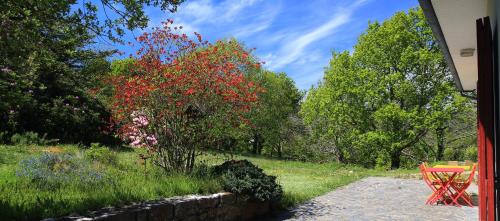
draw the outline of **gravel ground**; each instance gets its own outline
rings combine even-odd
[[[315,198],[289,211],[278,213],[267,219],[270,220],[351,220],[355,221],[368,220],[466,220],[478,220],[478,207],[433,205],[426,205],[425,202],[431,191],[422,180],[410,179],[402,179],[379,177],[369,177],[348,185],[326,194]],[[477,186],[471,185],[468,190],[469,193],[477,193]]]

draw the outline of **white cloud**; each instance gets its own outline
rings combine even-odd
[[[181,5],[179,9],[178,17],[184,18],[191,21],[195,24],[229,22],[233,21],[240,16],[240,12],[246,8],[255,5],[263,0],[227,0],[219,4],[215,4],[212,0],[199,0],[197,1],[189,1]]]
[[[343,25],[350,21],[350,18],[354,10],[355,9],[367,1],[368,0],[358,0],[353,4],[349,6],[339,9],[337,14],[336,14],[330,19],[318,27],[308,31],[305,35],[301,36],[302,32],[294,34],[293,36],[300,36],[293,40],[285,44],[281,47],[280,52],[278,56],[280,59],[271,66],[269,66],[273,69],[278,69],[296,61],[305,54],[305,51],[309,45],[328,36],[332,34],[339,28]]]

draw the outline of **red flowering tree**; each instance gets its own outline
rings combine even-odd
[[[138,50],[136,60],[131,71],[134,75],[122,75],[115,77],[111,80],[114,87],[114,96],[113,100],[115,121],[121,122],[120,135],[133,146],[147,148],[155,164],[167,170],[174,170],[188,172],[193,168],[197,149],[204,147],[225,127],[236,126],[247,121],[242,115],[250,110],[257,99],[258,87],[248,79],[247,74],[260,68],[260,64],[239,44],[235,40],[219,41],[213,44],[203,41],[201,35],[195,33],[197,39],[190,39],[187,35],[178,33],[178,28],[172,26],[173,21],[169,20],[163,26],[141,36],[137,40],[144,46]]]

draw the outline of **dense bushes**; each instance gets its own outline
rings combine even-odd
[[[470,160],[476,162],[477,162],[478,158],[478,148],[475,146],[471,146],[465,149],[465,158],[466,160]]]
[[[250,162],[246,160],[230,160],[214,168],[214,173],[222,177],[224,190],[230,192],[254,198],[260,200],[277,200],[281,199],[283,193],[282,188],[279,184],[276,183],[276,177],[267,175],[263,171],[263,170],[254,165]]]

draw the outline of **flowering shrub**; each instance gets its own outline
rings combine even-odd
[[[110,82],[114,85],[114,120],[122,125],[119,130],[121,137],[135,147],[146,147],[155,164],[168,170],[191,171],[194,165],[197,148],[205,147],[217,134],[223,128],[239,125],[246,122],[243,114],[249,111],[257,100],[257,94],[259,87],[249,80],[247,76],[251,71],[257,71],[261,65],[235,40],[218,41],[214,44],[203,41],[200,34],[195,33],[197,40],[192,40],[185,34],[176,34],[177,27],[172,27],[172,21],[168,20],[162,28],[154,29],[152,33],[146,33],[139,37],[138,41],[144,46],[138,50],[136,61],[132,66],[134,70],[128,71],[134,75],[123,74],[113,77]]]
[[[22,160],[19,164],[18,168],[16,171],[16,176],[27,179],[30,182],[36,185],[40,188],[49,189],[54,189],[58,188],[62,185],[69,184],[74,184],[79,185],[82,187],[92,187],[106,181],[105,175],[85,164],[85,162],[69,154],[59,154],[45,153],[41,155]]]

